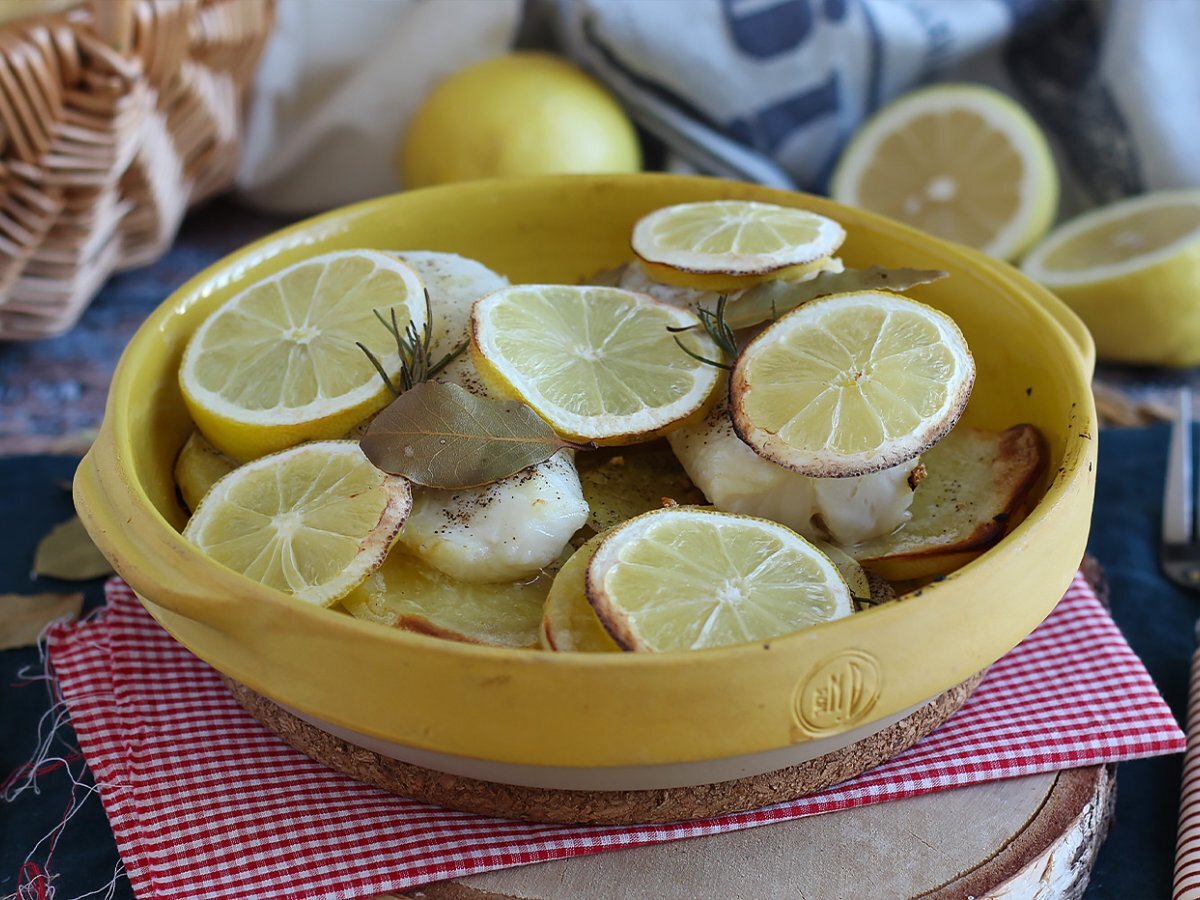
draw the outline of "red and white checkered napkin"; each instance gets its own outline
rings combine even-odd
[[[624,827],[568,827],[535,825],[450,812],[383,793],[327,770],[283,744],[234,703],[213,670],[178,645],[144,612],[127,586],[115,580],[108,584],[108,608],[100,617],[53,630],[48,651],[84,752],[95,776],[131,882],[139,898],[205,900],[249,898],[359,898],[487,870],[755,826],[996,779],[1185,750],[1185,738],[1142,665],[1083,579],[1078,576],[1055,611],[1032,635],[1000,661],[958,714],[924,741],[877,769],[823,793],[753,811],[683,824]]]

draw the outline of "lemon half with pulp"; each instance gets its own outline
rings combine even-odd
[[[1130,363],[1188,366],[1200,363],[1200,211],[1200,190],[1159,191],[1121,201],[1086,213],[1056,228],[1026,256],[1022,263],[1023,272],[1056,294],[1082,318],[1095,339],[1098,354],[1103,358]]]
[[[907,223],[936,236],[970,245],[1001,259],[1014,259],[1039,239],[1051,225],[1058,205],[1059,181],[1049,146],[1040,128],[1021,106],[997,90],[979,85],[941,84],[904,94],[880,110],[857,131],[841,155],[831,181],[831,196],[838,202],[871,210]]]

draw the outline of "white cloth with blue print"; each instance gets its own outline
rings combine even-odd
[[[857,126],[878,107],[907,90],[934,81],[974,81],[992,84],[1013,95],[1039,120],[1051,138],[1064,176],[1064,213],[1151,189],[1200,185],[1200,0],[705,0],[559,0],[560,38],[569,53],[615,90],[642,127],[662,140],[678,157],[700,171],[821,192],[840,151]]]

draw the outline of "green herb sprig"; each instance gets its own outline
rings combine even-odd
[[[737,340],[733,330],[726,320],[725,313],[728,296],[723,294],[718,298],[715,310],[702,307],[696,308],[696,313],[704,330],[728,360],[736,359],[738,352]],[[667,330],[672,334],[676,343],[686,354],[702,363],[729,371],[733,368],[733,363],[714,360],[695,352],[686,346],[680,338],[680,334],[694,330],[695,326],[668,326]]]
[[[377,310],[373,310],[375,316],[394,338],[400,363],[398,384],[393,382],[379,358],[361,342],[355,342],[374,367],[390,392],[396,397],[433,377],[464,352],[468,345],[468,340],[463,341],[439,360],[434,362],[430,353],[432,338],[431,328],[432,314],[429,292],[425,289],[426,325],[419,331],[411,319],[403,330],[399,328],[395,307],[390,307],[390,322]]]

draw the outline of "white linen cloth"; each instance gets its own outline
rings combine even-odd
[[[1098,204],[1145,190],[1200,185],[1200,156],[1191,151],[1200,137],[1200,64],[1200,3],[1189,0],[705,0],[559,0],[562,39],[571,54],[609,83],[639,122],[695,168],[821,192],[840,151],[860,122],[885,102],[917,86],[938,81],[978,81],[1013,94],[1040,123],[1051,138],[1065,183],[1064,210]]]
[[[1200,155],[1192,152],[1200,133],[1200,54],[1200,2],[1191,0],[527,0],[302,0],[285,0],[259,76],[239,185],[254,203],[285,211],[323,208],[400,188],[393,157],[406,123],[431,85],[457,68],[511,48],[524,18],[550,22],[558,47],[607,84],[639,123],[683,162],[699,171],[821,192],[840,151],[857,126],[878,107],[907,90],[936,81],[980,81],[1011,93],[1040,121],[1053,142],[1064,181],[1063,214],[1149,189],[1200,185]]]
[[[510,47],[519,21],[520,0],[282,0],[277,7],[277,22],[259,67],[249,110],[237,185],[242,196],[255,206],[279,212],[313,212],[401,189],[395,156],[406,125],[431,88],[444,77],[469,64],[502,53]]]

